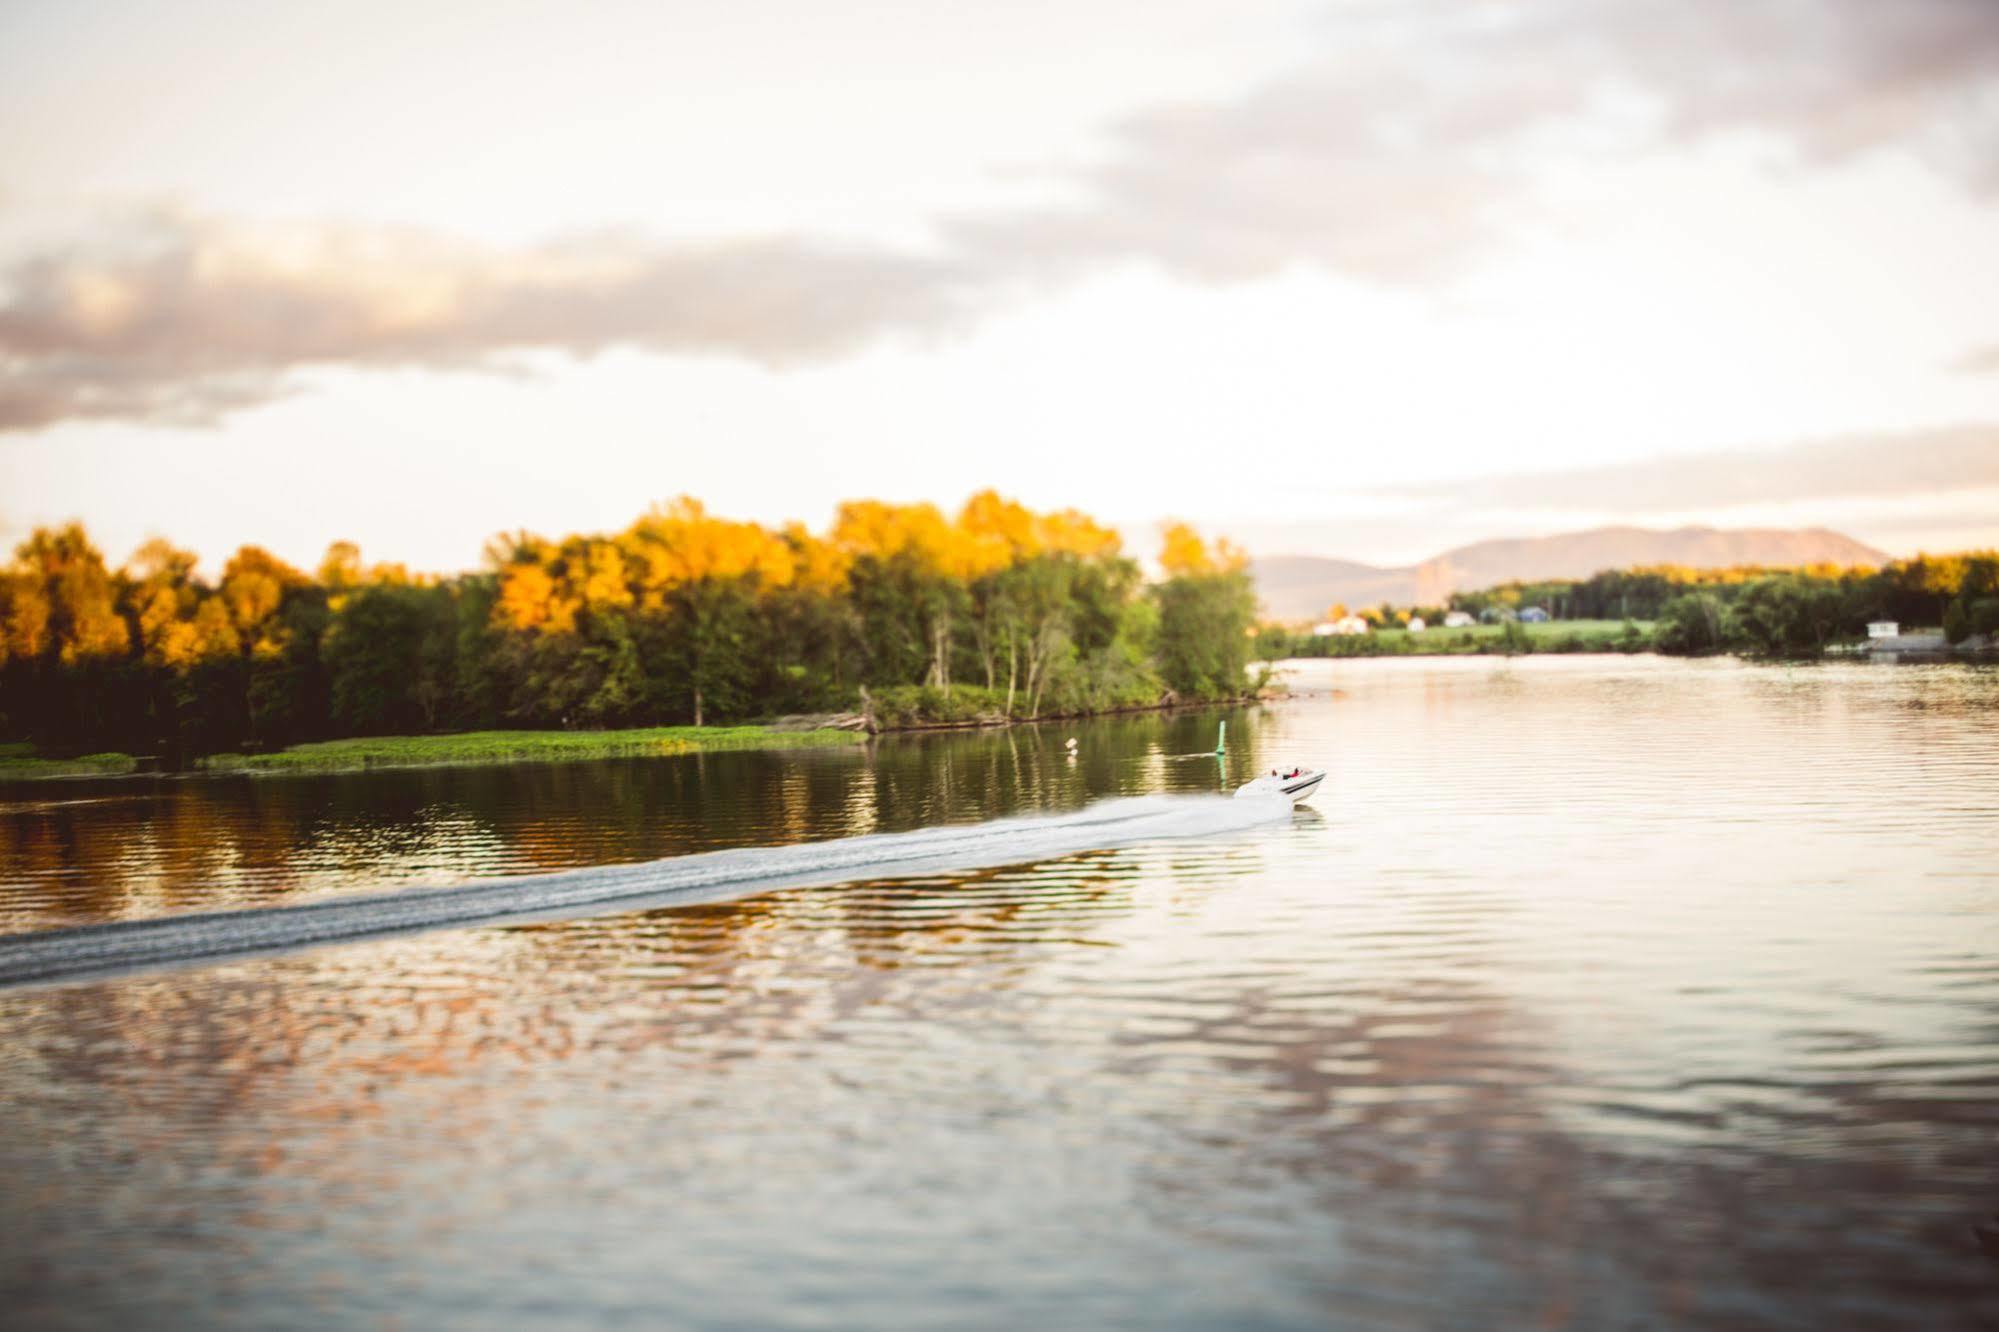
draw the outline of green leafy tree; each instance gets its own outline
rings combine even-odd
[[[1240,697],[1249,686],[1247,672],[1256,601],[1245,558],[1225,545],[1212,552],[1188,526],[1168,526],[1160,563],[1169,576],[1153,589],[1159,610],[1156,653],[1160,674],[1168,686],[1183,697],[1209,699]]]
[[[1661,608],[1654,641],[1659,651],[1670,654],[1695,655],[1719,651],[1726,646],[1732,625],[1728,608],[1718,596],[1707,592],[1696,592],[1679,596],[1665,603]]]
[[[426,718],[419,691],[432,590],[386,582],[367,585],[345,596],[328,629],[322,653],[328,674],[332,722],[340,733],[355,735],[387,734],[423,730]]]
[[[1734,619],[1745,646],[1764,656],[1818,656],[1838,633],[1846,614],[1845,600],[1839,588],[1814,580],[1788,576],[1761,579],[1745,587],[1734,608]]]

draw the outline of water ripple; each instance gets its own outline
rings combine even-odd
[[[1724,662],[1439,660],[1305,665],[1292,703],[1229,715],[1230,766],[1165,761],[1212,741],[1213,717],[1134,718],[1035,732],[906,740],[856,754],[756,755],[274,783],[165,783],[142,798],[58,805],[10,792],[0,812],[0,927],[13,931],[318,901],[390,888],[642,863],[734,846],[789,846],[1161,791],[1210,792],[1274,763],[1330,762],[1317,813],[1223,842],[1156,843],[685,906],[409,936],[185,972],[0,996],[0,1200],[28,1264],[0,1266],[0,1294],[26,1323],[82,1314],[198,1323],[636,1321],[691,1326],[1459,1326],[1995,1326],[1999,1283],[1970,1230],[1999,1208],[1990,1146],[1999,1127],[1998,675],[1967,669],[1761,668]]]

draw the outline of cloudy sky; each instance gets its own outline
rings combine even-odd
[[[737,3],[329,5],[9,0],[0,17],[0,538],[81,516],[115,560],[156,531],[217,558],[247,540],[309,565],[333,538],[425,568],[467,567],[493,531],[618,528],[657,498],[690,491],[730,515],[823,522],[840,497],[959,500],[991,484],[1038,506],[1076,505],[1124,524],[1142,546],[1159,516],[1186,515],[1257,548],[1402,562],[1466,540],[1603,524],[1831,525],[1895,553],[1999,543],[1999,5],[1987,0],[1279,0]]]

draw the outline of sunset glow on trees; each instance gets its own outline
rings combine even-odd
[[[310,576],[251,545],[239,549],[212,584],[198,575],[196,556],[161,539],[148,542],[115,572],[77,526],[35,532],[0,578],[0,717],[8,731],[57,745],[112,743],[180,754],[337,736],[489,726],[594,727],[714,720],[857,708],[864,689],[917,688],[1007,717],[1095,711],[1242,692],[1238,649],[1253,604],[1239,554],[1181,529],[1170,534],[1162,562],[1170,577],[1150,591],[1115,530],[1076,510],[1040,512],[987,490],[950,516],[933,505],[860,500],[841,505],[827,533],[727,519],[686,495],[654,506],[623,531],[549,539],[522,531],[493,538],[483,570],[440,579],[366,561],[352,543],[336,542]],[[1220,659],[1179,637],[1216,632],[1230,643]]]

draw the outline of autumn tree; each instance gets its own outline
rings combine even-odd
[[[52,650],[60,664],[69,665],[123,655],[131,643],[126,621],[117,613],[112,579],[97,548],[91,544],[79,523],[52,529],[36,529],[15,553],[25,595],[42,603],[33,616],[47,626],[34,642],[39,651],[23,655],[41,655]]]
[[[788,583],[796,571],[796,551],[781,538],[756,524],[715,518],[696,500],[684,496],[651,512],[629,530],[624,543],[637,560],[638,612],[655,631],[662,670],[653,675],[655,695],[677,711],[684,705],[696,726],[704,725],[710,709],[731,717],[747,713],[763,645],[757,613],[763,595]]]
[[[1174,522],[1165,528],[1159,562],[1167,577],[1152,590],[1160,610],[1156,656],[1163,680],[1178,693],[1189,698],[1234,698],[1245,692],[1256,603],[1245,554],[1225,541],[1210,546],[1188,525]]]
[[[7,675],[8,713],[14,723],[67,744],[96,740],[124,724],[133,689],[119,677],[127,671],[132,637],[128,621],[119,613],[113,577],[79,523],[37,529],[18,546],[4,586],[6,619],[4,659],[12,666]]]
[[[952,682],[953,640],[961,618],[969,606],[968,576],[981,566],[982,551],[930,504],[896,505],[870,500],[841,504],[832,538],[849,562],[851,594],[861,628],[869,679],[879,682],[928,684],[948,692]]]

